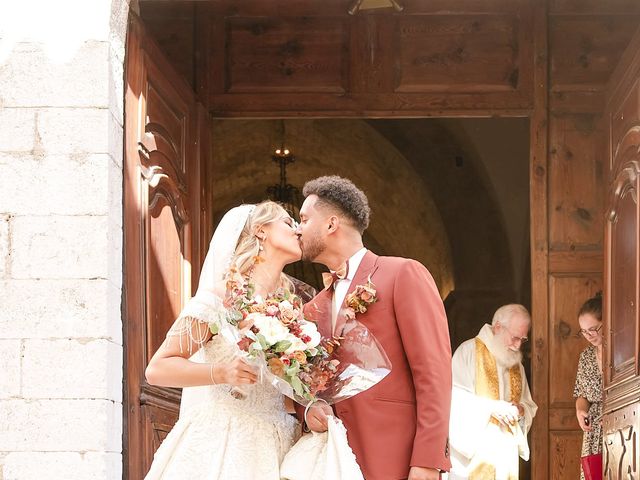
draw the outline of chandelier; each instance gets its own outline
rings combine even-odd
[[[276,149],[271,157],[273,161],[279,165],[280,175],[280,179],[278,184],[272,185],[267,188],[267,193],[269,198],[280,203],[292,215],[296,214],[299,210],[298,203],[300,197],[298,188],[289,183],[287,179],[287,166],[295,162],[295,158],[291,151],[285,147],[283,140],[281,147]]]
[[[266,191],[269,199],[280,203],[290,215],[297,221],[299,218],[299,210],[302,203],[302,197],[298,188],[288,182],[287,175],[287,167],[295,162],[296,159],[291,150],[286,144],[286,126],[284,120],[280,120],[280,146],[276,148],[271,157],[272,161],[279,165],[279,182],[268,187]],[[288,265],[285,269],[285,272],[293,277],[313,286],[318,290],[322,288],[322,269],[319,265],[308,262],[300,261]]]

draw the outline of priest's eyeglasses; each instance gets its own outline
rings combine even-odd
[[[527,342],[529,340],[527,336],[521,337],[512,335],[510,332],[508,332],[511,337],[512,342],[515,343],[519,341],[523,344]]]
[[[602,328],[603,324],[598,326],[591,327],[587,329],[580,329],[579,332],[580,333],[585,336],[590,335],[594,335],[598,333]]]
[[[507,332],[511,339],[512,343],[515,343],[519,341],[523,344],[527,342],[529,340],[527,336],[520,337],[518,336],[513,335],[509,330],[505,328],[506,332]]]

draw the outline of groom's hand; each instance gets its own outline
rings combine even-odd
[[[410,470],[408,480],[436,480],[440,479],[440,472],[438,469],[421,467],[413,466]]]
[[[322,403],[318,404],[314,405],[308,410],[306,417],[306,423],[310,430],[317,432],[324,432],[328,430],[327,416],[333,415],[333,411],[329,405]]]

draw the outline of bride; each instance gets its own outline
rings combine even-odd
[[[242,205],[227,212],[214,233],[203,267],[196,295],[189,301],[168,333],[166,339],[150,361],[145,373],[148,382],[153,385],[183,388],[179,419],[156,453],[146,480],[214,480],[245,480],[249,479],[280,480],[279,470],[282,459],[297,437],[298,422],[287,410],[284,397],[273,386],[258,383],[254,369],[237,355],[238,348],[221,335],[212,335],[208,325],[219,320],[226,292],[226,278],[232,266],[255,286],[255,295],[265,298],[280,288],[292,289],[291,281],[281,272],[285,265],[301,259],[301,251],[295,231],[295,223],[282,207],[270,200],[256,205]],[[243,398],[237,398],[238,387],[244,394]]]

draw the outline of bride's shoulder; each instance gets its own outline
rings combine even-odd
[[[221,280],[214,285],[213,292],[219,299],[223,300],[225,297],[227,289],[227,284],[226,280]]]

